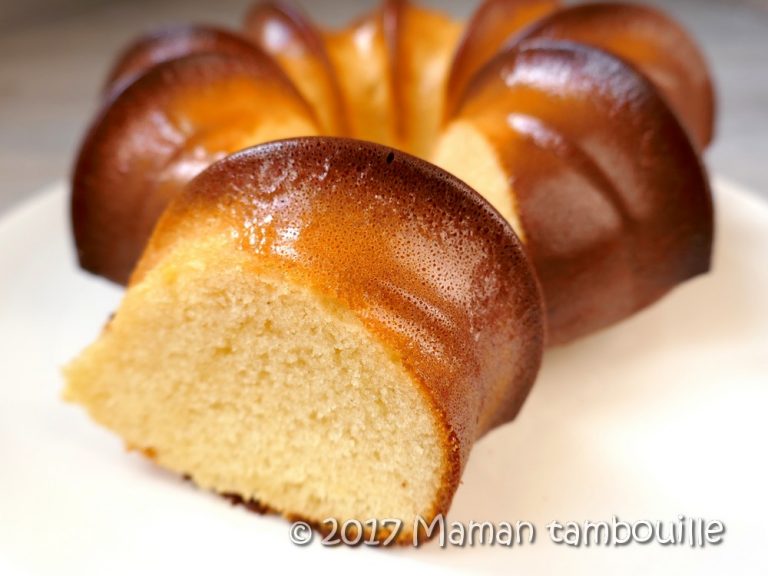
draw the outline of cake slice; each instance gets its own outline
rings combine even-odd
[[[416,518],[427,522],[447,511],[474,441],[488,430],[513,418],[527,395],[539,365],[543,342],[543,313],[537,283],[513,230],[488,203],[461,181],[424,161],[376,144],[333,138],[305,138],[265,144],[230,156],[203,171],[168,205],[135,271],[119,309],[100,337],[66,368],[66,398],[83,405],[96,421],[118,433],[130,447],[151,456],[161,466],[188,476],[198,485],[322,527],[324,519],[400,519],[399,541],[411,542]],[[368,537],[384,537],[384,527]]]

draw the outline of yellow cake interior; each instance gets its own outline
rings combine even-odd
[[[512,184],[492,142],[471,123],[463,120],[458,120],[451,123],[440,136],[429,160],[433,163],[462,180],[484,197],[514,229],[521,241],[525,242],[525,236],[514,201],[514,194],[511,189]]]
[[[357,519],[395,517],[411,523],[416,514],[429,516],[447,470],[442,431],[428,399],[391,350],[340,303],[292,281],[276,271],[254,273],[255,257],[233,247],[232,241],[225,235],[180,241],[160,262],[129,288],[118,311],[100,338],[66,368],[66,398],[86,406],[94,420],[122,435],[128,446],[152,455],[161,466],[190,476],[198,486],[255,500],[279,512],[319,522],[328,517]]]

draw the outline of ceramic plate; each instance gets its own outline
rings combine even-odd
[[[447,522],[530,523],[536,530],[535,542],[511,545],[441,546],[438,539],[419,549],[324,548],[316,541],[303,548],[290,543],[287,520],[250,513],[157,468],[139,456],[125,452],[119,439],[92,423],[80,408],[62,403],[60,367],[95,336],[120,299],[121,290],[77,269],[69,231],[66,185],[54,186],[0,220],[0,574],[249,574],[298,569],[357,573],[461,572],[655,574],[690,573],[702,574],[767,573],[768,399],[768,205],[727,183],[716,183],[717,239],[713,273],[684,284],[661,302],[616,327],[547,354],[541,375],[518,420],[485,437],[474,449]],[[551,522],[648,521],[671,525],[681,516],[721,521],[726,527],[721,544],[698,548],[682,545],[571,546],[553,543],[546,525]]]

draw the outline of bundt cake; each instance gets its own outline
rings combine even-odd
[[[536,376],[543,345],[543,309],[534,274],[511,226],[465,183],[425,161],[374,143],[320,136],[267,143],[232,155],[212,165],[170,201],[135,271],[119,309],[98,340],[66,368],[66,398],[84,404],[93,418],[169,469],[188,475],[197,484],[318,525],[325,519],[401,519],[400,542],[411,542],[417,515],[427,523],[448,508],[475,438],[514,417]]]
[[[535,377],[543,346],[566,342],[623,319],[709,266],[713,232],[710,190],[699,155],[712,137],[713,94],[703,59],[690,39],[667,16],[649,9],[611,3],[560,9],[553,0],[485,0],[464,29],[450,18],[399,0],[391,0],[342,31],[321,31],[291,5],[260,3],[248,13],[242,34],[204,27],[177,27],[142,39],[126,51],[108,78],[102,109],[82,144],[73,179],[72,220],[81,267],[128,286],[123,303],[98,340],[66,369],[68,398],[84,405],[94,419],[117,432],[128,444],[206,488],[319,524],[324,519],[399,518],[405,523],[400,540],[409,541],[415,516],[428,520],[448,509],[473,442],[486,431],[515,417]]]
[[[74,176],[72,214],[79,259],[85,269],[125,284],[156,222],[169,200],[196,174],[223,156],[254,144],[292,136],[339,135],[379,142],[427,159],[458,176],[489,200],[512,224],[534,262],[545,294],[549,344],[563,343],[616,322],[652,302],[681,281],[708,270],[712,238],[712,209],[707,180],[697,152],[712,139],[713,94],[704,60],[694,43],[674,21],[654,9],[621,4],[591,4],[559,9],[554,0],[485,0],[464,29],[450,18],[399,0],[391,0],[342,31],[320,31],[295,7],[281,3],[261,3],[248,12],[242,35],[201,27],[181,27],[147,36],[128,49],[110,74],[104,106],[82,145]]]

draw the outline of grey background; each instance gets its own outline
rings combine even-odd
[[[79,140],[96,108],[98,91],[115,54],[127,42],[147,29],[173,22],[206,22],[237,26],[250,0],[159,0],[0,0],[0,213],[26,199],[49,182],[67,177]],[[707,152],[706,161],[714,172],[753,189],[768,201],[768,0],[655,0],[651,1],[676,16],[697,37],[712,65],[717,83],[719,112],[716,144]],[[311,2],[307,0],[300,2],[320,23],[337,26],[379,1],[328,0]],[[427,0],[422,3],[438,7],[465,18],[477,2]]]

